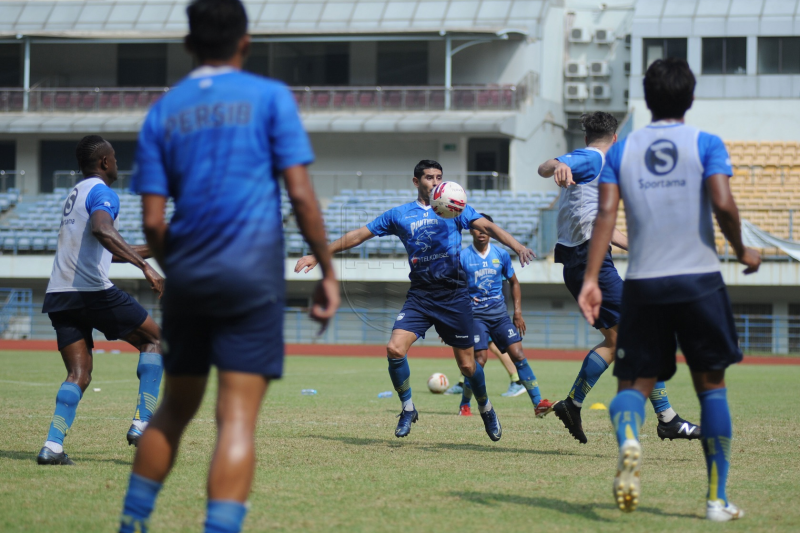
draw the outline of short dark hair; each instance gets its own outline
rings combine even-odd
[[[248,19],[245,9],[240,0],[194,0],[186,9],[190,31],[187,40],[193,53],[197,55],[200,60],[226,60],[231,58],[236,52],[239,41],[247,32]]]
[[[644,92],[646,104],[656,119],[682,118],[693,103],[693,95],[696,84],[696,80],[686,60],[675,58],[668,58],[654,61],[647,70],[644,79]]]
[[[443,172],[442,166],[437,162],[433,160],[422,160],[414,167],[414,177],[418,178],[422,178],[424,175],[424,170],[434,168],[432,169],[437,169]]]
[[[616,132],[618,121],[612,114],[600,111],[583,114],[580,119],[582,128],[586,135],[587,145],[599,140],[608,137],[612,137]]]
[[[483,213],[479,213],[480,215],[488,220],[493,223],[493,219],[490,215]]]
[[[75,152],[79,167],[83,171],[90,171],[94,170],[101,156],[105,155],[104,147],[111,145],[105,139],[98,135],[89,135],[82,138],[78,144]]]

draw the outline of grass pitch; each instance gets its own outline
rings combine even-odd
[[[590,444],[578,445],[553,415],[535,420],[528,397],[500,398],[507,386],[507,375],[495,359],[486,366],[489,391],[504,428],[503,440],[493,444],[486,435],[479,416],[457,418],[458,397],[429,394],[424,383],[436,370],[457,377],[454,360],[411,359],[412,385],[420,419],[405,440],[392,436],[400,403],[396,399],[377,399],[378,392],[391,389],[384,358],[288,357],[285,378],[273,384],[263,409],[258,434],[258,469],[245,531],[702,531],[800,531],[800,510],[795,503],[800,491],[800,415],[795,398],[800,366],[737,366],[729,372],[728,386],[735,432],[728,496],[748,513],[745,519],[725,525],[704,522],[706,480],[705,465],[699,441],[661,441],[655,436],[655,418],[649,410],[642,437],[644,456],[641,507],[627,516],[616,510],[611,495],[617,448],[606,411],[584,409],[584,425]],[[2,352],[0,364],[0,532],[115,531],[134,451],[125,441],[137,391],[136,356],[100,354],[95,357],[94,380],[79,406],[76,420],[65,444],[76,467],[41,467],[34,459],[46,436],[56,391],[65,374],[57,352]],[[164,488],[151,521],[151,531],[201,531],[205,512],[205,475],[215,437],[212,384],[197,418],[186,432],[177,465]],[[565,397],[580,363],[531,361],[545,397],[554,400]],[[699,408],[684,365],[667,387],[673,406],[684,417],[699,423]],[[615,381],[609,371],[586,400],[608,404],[614,393]],[[317,388],[318,396],[301,396],[302,388]]]

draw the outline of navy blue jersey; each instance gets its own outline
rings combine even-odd
[[[445,219],[438,216],[429,207],[414,201],[394,208],[382,214],[365,226],[375,236],[396,235],[405,246],[409,258],[411,289],[421,288],[429,292],[443,290],[465,289],[467,285],[466,275],[461,267],[460,258],[462,240],[461,231],[468,228],[471,222],[482,217],[471,206],[467,206],[460,216],[450,219]]]
[[[461,265],[467,274],[469,295],[473,301],[473,312],[477,314],[483,311],[501,309],[503,314],[507,314],[503,291],[503,281],[511,278],[515,274],[510,256],[503,248],[492,246],[490,242],[485,254],[481,254],[472,246],[464,248],[461,253]]]
[[[284,297],[283,236],[278,176],[287,167],[312,163],[314,156],[301,122],[291,93],[282,83],[225,67],[220,68],[200,67],[171,90],[150,110],[140,133],[132,189],[135,193],[168,196],[175,199],[175,213],[170,223],[166,243],[165,271],[169,279],[169,289],[182,295],[187,304],[230,313],[240,312]]]

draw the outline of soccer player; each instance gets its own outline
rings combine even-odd
[[[499,352],[506,352],[513,362],[521,382],[532,402],[537,416],[541,416],[552,408],[552,404],[541,396],[536,378],[525,357],[521,342],[526,330],[526,325],[522,315],[520,285],[513,268],[510,256],[504,249],[491,246],[489,233],[474,227],[469,230],[473,240],[472,245],[462,250],[460,258],[461,266],[467,275],[469,295],[473,304],[473,327],[475,359],[481,367],[485,366],[488,356],[488,344],[491,337]],[[468,380],[465,380],[459,412],[460,416],[471,416],[470,400],[473,394]],[[509,317],[503,293],[503,280],[509,280],[514,307],[513,322]],[[492,216],[480,213],[483,218],[493,223]]]
[[[324,277],[315,290],[311,316],[325,326],[339,304],[339,288],[328,253],[322,219],[306,168],[314,157],[290,90],[282,84],[240,71],[250,46],[245,8],[239,0],[194,0],[187,9],[190,32],[185,41],[199,66],[151,108],[140,133],[132,189],[142,194],[144,226],[147,240],[168,278],[164,295],[165,392],[163,401],[140,440],[124,502],[120,526],[120,532],[145,532],[159,491],[175,461],[181,436],[202,401],[211,365],[217,366],[218,391],[216,404],[217,438],[207,482],[208,499],[205,532],[240,532],[247,510],[246,503],[254,475],[255,457],[254,433],[259,410],[270,380],[281,377],[284,357],[283,322],[285,303],[283,236],[278,176],[282,173],[300,230],[320,260]],[[163,216],[168,196],[175,198],[175,213],[168,227]]]
[[[566,286],[576,300],[580,293],[586,268],[588,246],[598,209],[598,179],[606,161],[606,154],[616,141],[617,119],[608,113],[595,111],[581,117],[587,147],[545,162],[539,168],[539,174],[543,177],[555,176],[555,183],[562,188],[558,203],[558,239],[555,249],[555,262],[564,264],[563,275]],[[609,247],[599,273],[599,281],[603,295],[599,318],[592,324],[605,337],[602,342],[589,351],[566,399],[555,403],[552,409],[576,440],[584,444],[589,442],[582,428],[581,408],[587,394],[613,361],[619,322],[623,283],[615,267]],[[658,381],[649,397],[658,420],[657,433],[661,439],[696,439],[700,437],[700,428],[677,415],[668,400],[665,383]],[[614,228],[611,243],[622,249],[627,250],[627,237]]]
[[[526,389],[522,384],[517,370],[508,354],[500,352],[494,343],[490,339],[488,345],[488,351],[495,355],[509,375],[510,382],[507,391],[500,395],[504,397],[515,397],[520,395],[526,393]],[[444,394],[451,395],[458,394],[463,395],[465,382],[462,374],[458,383],[450,387]],[[471,389],[469,393],[471,399]]]
[[[93,328],[103,332],[108,340],[123,339],[140,351],[137,375],[140,379],[136,411],[127,436],[128,443],[136,445],[154,410],[158,398],[162,372],[158,326],[139,303],[129,295],[116,287],[107,277],[111,262],[127,262],[139,267],[155,292],[162,294],[163,278],[144,260],[151,256],[147,246],[130,246],[117,231],[120,206],[119,197],[109,186],[117,180],[117,165],[113,147],[100,136],[91,135],[83,138],[76,147],[76,157],[84,178],[72,190],[64,203],[55,259],[43,306],[43,312],[47,313],[56,332],[57,344],[68,374],[57,393],[55,410],[45,443],[37,457],[39,465],[74,465],[63,449],[64,440],[74,420],[78,404],[91,381],[93,365]]]
[[[579,300],[580,308],[591,324],[599,317],[604,295],[598,279],[614,229],[621,194],[624,204],[630,238],[630,258],[624,288],[614,374],[619,378],[619,392],[610,405],[610,416],[620,446],[617,472],[613,484],[614,498],[621,511],[632,512],[639,503],[642,448],[637,436],[645,416],[644,404],[658,380],[668,380],[676,371],[675,351],[679,345],[687,361],[701,406],[702,441],[709,481],[706,518],[717,522],[741,518],[745,514],[727,499],[726,484],[731,454],[732,428],[724,376],[726,367],[742,360],[729,297],[721,275],[714,237],[712,211],[747,274],[758,271],[761,260],[758,252],[743,246],[738,211],[728,183],[732,172],[728,153],[721,139],[685,124],[683,117],[692,104],[696,80],[685,60],[671,58],[653,62],[644,76],[644,95],[653,119],[648,127],[638,130],[610,149],[600,179],[599,209],[591,241],[585,277]]]
[[[492,441],[498,441],[502,435],[502,428],[487,394],[483,369],[476,362],[474,354],[472,302],[468,295],[466,274],[460,264],[461,242],[461,229],[474,228],[486,232],[516,251],[523,266],[533,259],[534,253],[519,243],[509,234],[476,212],[469,204],[458,217],[451,219],[439,218],[431,209],[430,202],[432,190],[442,182],[443,171],[440,164],[431,160],[422,160],[414,168],[413,183],[418,190],[417,200],[394,208],[384,213],[365,226],[349,232],[328,246],[331,254],[352,248],[376,236],[395,235],[404,243],[409,259],[411,285],[405,303],[397,317],[387,349],[387,355],[391,380],[403,404],[395,432],[396,437],[405,437],[418,419],[418,413],[412,401],[407,353],[412,344],[433,325],[441,339],[452,348],[461,373],[470,381],[486,431]],[[296,272],[308,272],[318,263],[313,254],[300,259],[295,268]]]

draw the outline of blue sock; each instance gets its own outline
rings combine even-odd
[[[657,414],[669,409],[671,405],[668,399],[666,388],[666,384],[662,381],[658,381],[655,385],[653,390],[651,393],[649,398],[652,404],[655,413]]]
[[[465,382],[469,381],[472,390],[474,394],[479,407],[485,406],[488,402],[488,395],[486,390],[485,377],[484,371],[480,364],[475,364],[476,368],[472,377],[466,379]]]
[[[162,484],[135,474],[131,473],[129,481],[129,486],[124,501],[122,515],[120,519],[120,533],[147,533],[149,518],[154,508],[155,502]]]
[[[536,378],[526,359],[521,360],[523,361],[513,362],[516,368],[521,382],[526,389],[535,407],[541,400],[541,396]]]
[[[708,500],[720,500],[723,504],[727,504],[726,485],[731,456],[732,426],[729,408],[727,400],[727,392],[726,388],[702,392],[698,395],[701,406],[702,443],[707,464],[709,483]]]
[[[624,441],[630,439],[638,440],[638,435],[639,429],[644,421],[645,415],[644,406],[646,399],[643,394],[634,389],[629,389],[619,392],[610,404],[609,411],[612,423],[614,427],[619,445],[621,446]]]
[[[463,382],[461,406],[466,405],[470,405],[473,396],[473,392],[468,378],[462,376],[464,380]]]
[[[391,379],[395,389],[397,391],[401,401],[405,402],[411,399],[410,374],[410,370],[406,356],[400,359],[388,358],[389,367],[388,368]]]
[[[209,500],[207,506],[207,516],[204,531],[206,533],[237,533],[241,531],[244,519],[246,515],[247,511],[246,505],[238,501],[226,500]]]
[[[163,371],[162,355],[155,353],[141,352],[137,370],[137,376],[140,381],[137,408],[136,412],[134,416],[134,420],[149,421],[156,407]]]
[[[603,358],[592,349],[584,359],[582,366],[569,394],[569,397],[577,407],[581,407],[588,393],[609,366]]]
[[[79,386],[70,382],[63,382],[56,396],[56,406],[49,430],[47,440],[62,445],[65,437],[74,420],[78,404],[82,397],[82,392]]]

